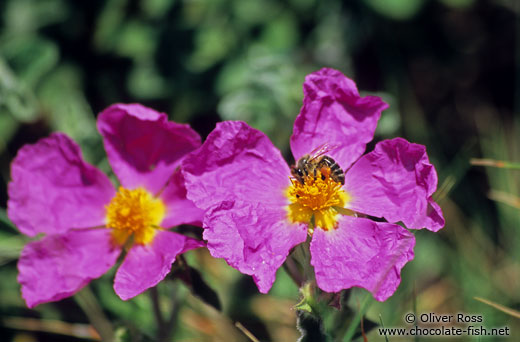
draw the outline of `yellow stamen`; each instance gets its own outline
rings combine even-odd
[[[163,203],[160,199],[154,197],[144,189],[140,188],[131,190],[120,187],[117,193],[106,207],[106,213],[107,227],[112,229],[112,235],[115,241],[122,246],[133,233],[133,242],[141,244],[147,244],[152,241],[158,228],[164,217],[165,211],[165,207]]]
[[[310,175],[304,178],[304,185],[296,180],[292,180],[292,184],[287,191],[287,195],[291,203],[288,206],[288,211],[289,219],[293,222],[309,223],[313,220],[315,227],[321,228],[326,231],[335,228],[340,208],[344,208],[349,200],[349,196],[342,188],[342,184],[333,180],[331,177],[323,175],[318,170],[316,177]]]

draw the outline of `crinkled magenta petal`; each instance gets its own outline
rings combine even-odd
[[[184,183],[184,178],[180,170],[177,170],[171,178],[161,194],[160,197],[166,206],[166,214],[161,224],[162,228],[168,228],[183,224],[192,224],[202,227],[203,211],[196,207],[194,203],[186,198],[186,189]]]
[[[133,297],[158,284],[170,271],[172,265],[178,255],[190,249],[204,246],[203,242],[175,233],[167,231],[158,231],[151,244],[145,245],[135,244],[128,252],[123,262],[117,271],[114,282],[114,289],[116,293],[121,299],[126,300]]]
[[[74,294],[87,284],[91,280],[99,277],[114,265],[121,249],[112,243],[109,229],[91,229],[86,230],[72,231],[63,234],[46,236],[42,240],[28,243],[24,248],[18,262],[19,275],[18,280],[21,285],[22,296],[30,308],[42,303],[60,300]]]
[[[208,211],[204,220],[204,239],[208,240],[207,247],[213,257],[223,258],[233,267],[245,274],[252,275],[261,293],[267,293],[274,282],[277,269],[283,264],[291,248],[305,240],[307,235],[307,226],[302,224],[292,224],[287,221],[287,215],[285,208],[276,206],[267,206],[263,204],[256,204],[239,201],[224,201]]]
[[[430,163],[424,146],[410,143],[401,137],[390,140],[386,140],[378,143],[373,151],[360,158],[346,174],[345,188],[351,196],[351,200],[348,205],[350,209],[376,217],[383,217],[390,222],[403,222],[407,228],[426,228],[436,232],[444,226],[444,219],[440,208],[431,198],[437,187],[437,175],[434,166]]]
[[[20,149],[11,166],[11,175],[12,179],[8,186],[8,216],[23,233],[32,236],[41,233],[55,234],[64,232],[72,228],[82,228],[103,225],[105,221],[105,207],[114,195],[115,191],[107,176],[93,166],[83,161],[79,146],[67,136],[61,133],[55,133],[50,136],[39,141],[33,145],[26,145]]]
[[[400,273],[403,266],[414,257],[413,249],[415,244],[414,236],[407,230],[396,224],[375,222],[365,218],[344,216],[339,219],[337,229],[327,231],[315,229],[311,243],[311,263],[315,269],[317,285],[323,290],[329,292],[336,292],[356,286],[364,288],[371,292],[377,301],[384,301],[395,292],[401,280]]]
[[[102,135],[105,147],[111,167],[123,186],[129,188],[143,187],[154,194],[161,190],[178,166],[185,155],[200,146],[200,136],[187,125],[168,121],[166,114],[157,112],[139,104],[115,104],[104,110],[98,117],[98,129]]]
[[[210,133],[201,148],[187,156],[183,163],[182,169],[186,181],[187,197],[194,202],[199,208],[206,209],[225,200],[235,200],[277,206],[286,206],[288,201],[285,193],[290,183],[290,171],[280,152],[263,133],[250,127],[243,122],[227,121],[216,124],[216,128]]]
[[[381,112],[389,106],[378,97],[374,96],[361,97],[354,82],[338,71],[328,68],[324,68],[307,76],[303,86],[304,93],[303,106],[295,121],[290,143],[293,155],[297,161],[302,155],[310,153],[321,146],[327,144],[334,149],[327,153],[336,161],[343,170],[348,169],[354,161],[360,157],[365,150],[366,144],[372,140]]]

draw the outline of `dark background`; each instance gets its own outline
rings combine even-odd
[[[474,313],[483,315],[486,327],[509,326],[519,337],[520,321],[474,299],[479,296],[512,308],[520,308],[520,170],[470,165],[470,158],[487,158],[520,162],[520,122],[519,21],[520,7],[515,0],[365,0],[361,1],[317,0],[147,0],[72,1],[58,0],[2,0],[0,4],[0,333],[11,341],[54,341],[93,336],[91,331],[81,335],[72,327],[89,322],[74,298],[28,310],[21,299],[16,278],[16,258],[27,239],[7,220],[6,207],[10,162],[20,147],[56,131],[64,131],[80,144],[85,158],[106,172],[111,173],[95,125],[96,114],[115,102],[138,102],[168,114],[171,120],[188,123],[205,138],[219,120],[240,119],[266,132],[287,157],[292,124],[302,103],[303,76],[324,66],[336,68],[355,80],[362,94],[378,94],[392,106],[382,114],[375,141],[398,136],[425,145],[440,177],[436,199],[443,209],[447,226],[439,233],[417,231],[416,259],[405,267],[401,287],[386,303],[371,302],[366,317],[385,326],[405,326],[402,318],[406,312]],[[259,295],[250,279],[227,266],[222,260],[213,260],[204,249],[189,253],[188,260],[217,292],[223,305],[223,314],[212,310],[181,285],[166,284],[160,293],[166,302],[172,285],[184,294],[174,336],[182,341],[248,340],[231,325],[238,319],[263,341],[289,341],[297,339],[293,306],[298,300],[298,290],[282,269],[270,295]],[[113,271],[89,287],[113,324],[153,336],[155,329],[148,296],[142,295],[128,302],[121,302],[111,290]],[[349,304],[356,309],[367,291],[355,290]],[[374,333],[368,335],[370,340],[383,340]]]

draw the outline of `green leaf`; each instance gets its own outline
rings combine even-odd
[[[150,308],[149,298],[144,294],[139,295],[127,301],[122,301],[115,293],[113,287],[113,280],[117,268],[113,268],[99,279],[91,283],[97,297],[102,304],[104,309],[108,311],[112,317],[118,318],[114,323],[129,328],[132,335],[144,333],[145,334],[152,334],[155,324],[154,317],[151,313]],[[127,326],[125,322],[132,322],[132,324]],[[120,334],[124,335],[122,331]]]
[[[384,328],[385,328],[381,314],[379,315],[381,327]],[[384,336],[385,338],[385,342],[389,342],[389,340],[386,334],[386,332]]]
[[[262,40],[265,45],[268,46],[270,51],[291,51],[298,41],[299,37],[298,24],[294,16],[288,13],[269,22],[262,33]]]
[[[236,34],[230,26],[224,20],[220,20],[217,22],[206,26],[196,31],[195,42],[195,49],[189,60],[188,67],[194,71],[198,72],[206,70],[214,65],[226,57],[235,44],[237,39]]]
[[[16,131],[19,126],[19,122],[11,115],[9,115],[8,111],[0,106],[0,155],[6,149],[7,145],[10,140],[14,135]]]
[[[253,127],[266,133],[276,146],[284,151],[291,134],[294,119],[301,105],[301,82],[304,77],[301,71],[293,67],[293,62],[288,56],[267,54],[268,49],[260,44],[255,49],[251,48],[251,57],[246,60],[237,60],[223,70],[218,80],[217,87],[223,94],[217,109],[223,120],[243,120]]]
[[[18,259],[21,252],[25,244],[26,240],[22,235],[7,235],[1,232],[0,237],[1,241],[0,242],[0,266],[12,261]]]
[[[314,315],[318,315],[318,310],[316,310],[317,303],[314,297],[314,290],[313,286],[311,282],[306,282],[308,283],[303,284],[299,290],[299,291],[302,296],[301,300],[295,307],[296,310],[302,310]]]
[[[352,319],[344,336],[344,340],[347,341],[351,341],[359,330],[359,325],[362,318],[372,302],[372,297],[370,293],[367,293],[359,309],[355,315]]]
[[[16,36],[11,39],[7,39],[3,41],[2,54],[14,72],[24,85],[33,86],[40,81],[41,77],[54,68],[58,61],[59,57],[59,51],[55,43],[35,35],[25,35],[23,36]]]
[[[395,20],[405,20],[409,19],[413,17],[417,14],[424,4],[425,0],[363,0],[366,4],[380,14]]]
[[[9,116],[20,122],[28,122],[36,120],[38,113],[37,102],[35,97],[28,87],[22,84],[3,58],[0,57],[0,113],[3,116]],[[4,139],[7,141],[8,137],[4,135]],[[10,131],[12,135],[14,132]]]
[[[144,60],[153,58],[153,52],[155,51],[157,39],[155,29],[151,26],[136,20],[125,23],[118,32],[118,37],[115,49],[119,55],[128,57],[143,61]]]
[[[151,99],[165,97],[168,95],[169,89],[165,80],[156,69],[152,63],[137,63],[129,75],[128,86],[130,92],[136,97],[142,99]]]
[[[140,0],[140,6],[143,12],[145,13],[150,17],[162,17],[166,15],[168,11],[174,4],[176,0]]]
[[[115,45],[116,39],[121,26],[124,21],[125,11],[127,4],[127,0],[110,0],[105,2],[105,5],[94,26],[95,27],[94,40],[96,47],[102,51],[112,50]]]
[[[15,225],[11,222],[7,216],[7,213],[5,208],[0,208],[0,227],[5,228],[14,232],[18,233],[18,231]]]
[[[86,96],[82,88],[81,71],[74,67],[69,65],[62,65],[47,77],[45,81],[39,89],[38,95],[41,103],[47,110],[47,117],[52,130],[64,132],[80,144],[86,160],[90,162],[98,162],[105,156],[102,147],[101,139],[96,129],[95,118],[87,101]]]
[[[362,93],[363,96],[368,95],[373,95],[380,96],[385,102],[389,104],[389,108],[382,113],[381,118],[378,123],[375,134],[381,136],[385,138],[389,138],[393,137],[397,134],[398,130],[401,126],[401,118],[400,114],[398,110],[399,109],[398,100],[393,96],[387,93],[383,93],[375,94],[374,93],[366,94]]]
[[[114,335],[113,342],[136,342],[134,341],[143,342],[151,342],[156,340],[153,338],[135,329],[135,327],[130,324],[126,324],[128,325],[123,325],[116,328]]]
[[[5,208],[0,208],[0,266],[12,261],[18,259],[22,249],[28,239],[23,235],[19,234],[15,226],[8,218],[6,212]]]
[[[69,14],[69,9],[66,2],[62,0],[48,0],[44,1],[38,0],[17,0],[13,1],[8,1],[3,15],[5,22],[6,31],[16,33],[34,31],[42,27],[65,20]]]
[[[259,24],[263,23],[268,22],[280,11],[280,5],[276,1],[264,0],[249,0],[247,1],[233,1],[233,13],[239,20],[242,23],[250,25]]]
[[[127,327],[122,326],[117,328],[116,329],[114,335],[114,342],[130,342],[134,339],[132,339],[132,335],[130,331]]]

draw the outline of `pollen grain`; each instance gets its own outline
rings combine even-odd
[[[303,184],[296,180],[293,180],[287,191],[287,196],[290,201],[288,208],[288,214],[291,222],[313,223],[315,226],[327,231],[336,227],[338,211],[336,208],[344,208],[349,200],[349,196],[344,190],[341,183],[335,181],[330,177],[330,173],[326,173],[322,174],[321,171],[317,171],[316,177],[310,175],[304,178]]]
[[[144,245],[151,243],[155,235],[156,231],[164,217],[165,211],[165,207],[163,203],[160,199],[154,197],[143,188],[139,188],[131,190],[120,187],[117,193],[106,207],[106,213],[107,227],[112,229],[112,235],[115,241],[121,245],[125,244],[133,234],[133,242]]]

